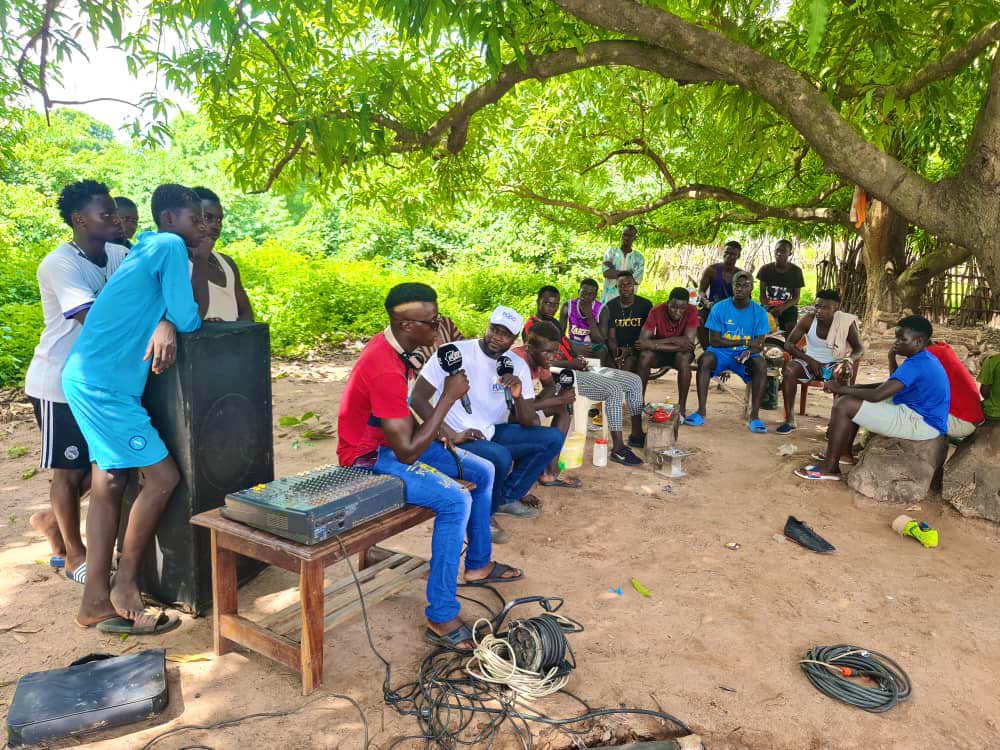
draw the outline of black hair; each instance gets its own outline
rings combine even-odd
[[[623,232],[629,230],[627,229],[631,229],[637,233],[637,229],[635,225],[633,224],[628,224],[623,228]]]
[[[784,245],[787,245],[790,252],[793,248],[793,243],[789,240],[784,238],[779,240],[776,244],[776,249]]]
[[[544,295],[549,294],[554,294],[557,296],[561,296],[558,288],[552,285],[545,285],[540,288],[536,297],[540,298]]]
[[[933,329],[931,322],[927,319],[918,315],[913,315],[902,318],[897,324],[897,327],[910,330],[924,336],[928,340],[932,339]]]
[[[633,271],[629,270],[621,270],[618,274],[618,280],[625,276],[629,277],[635,280]]]
[[[725,243],[724,247],[729,248],[731,247],[735,249],[740,252],[742,252],[742,247],[741,243],[735,240],[730,240]]]
[[[198,196],[189,188],[179,184],[168,183],[158,186],[154,191],[151,198],[151,210],[154,221],[159,228],[161,215],[164,211],[176,211],[181,209],[200,205]]]
[[[690,300],[690,296],[688,290],[683,287],[674,287],[669,294],[668,300],[675,300],[689,302]]]
[[[580,287],[587,286],[591,286],[595,288],[599,288],[597,282],[593,279],[588,277],[583,279],[580,283]]]
[[[415,302],[425,302],[432,303],[437,301],[436,291],[428,285],[416,282],[406,282],[397,285],[390,289],[385,301],[385,309],[390,312],[396,307],[403,304]]]
[[[837,290],[829,289],[823,289],[816,293],[816,299],[823,299],[835,302],[839,304],[842,301],[841,296]]]
[[[110,195],[108,187],[103,183],[87,179],[75,182],[65,186],[62,190],[57,202],[59,212],[65,223],[72,227],[72,214],[81,211],[92,199],[96,195]]]
[[[120,210],[124,208],[130,208],[139,211],[136,203],[129,198],[124,196],[115,196],[113,199],[118,209]]]
[[[555,342],[560,342],[562,337],[561,331],[556,325],[548,321],[542,320],[538,320],[532,326],[528,332],[528,343],[530,344],[532,339],[539,338]]]
[[[221,201],[216,193],[209,189],[204,187],[196,187],[192,189],[199,199],[203,201],[215,202],[221,205]]]

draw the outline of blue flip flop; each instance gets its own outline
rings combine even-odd
[[[768,431],[763,421],[759,419],[755,419],[748,423],[748,428],[751,432],[759,434],[766,434]]]
[[[688,415],[684,418],[683,424],[686,426],[703,426],[705,423],[705,418],[700,415],[699,413],[695,412],[695,413]]]
[[[85,584],[86,578],[86,562],[83,562],[76,570],[71,572],[68,569],[64,571],[67,578],[81,584]]]
[[[65,567],[65,557],[58,555],[54,555],[50,557],[49,564],[53,569],[61,569]]]

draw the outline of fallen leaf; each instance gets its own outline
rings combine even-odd
[[[38,467],[33,467],[22,474],[22,480],[29,480],[35,476],[38,472]]]
[[[647,598],[651,597],[651,592],[634,577],[630,579],[631,586],[642,596]]]
[[[170,654],[165,657],[167,661],[169,661],[184,664],[189,663],[213,661],[213,654],[206,652],[201,653],[191,654]]]

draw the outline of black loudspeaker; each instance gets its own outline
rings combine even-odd
[[[226,494],[274,480],[269,330],[266,324],[243,322],[213,322],[190,334],[178,335],[177,363],[161,375],[150,375],[143,398],[144,406],[180,470],[181,480],[170,499],[141,565],[140,590],[152,599],[198,615],[212,606],[212,592],[209,530],[190,525],[191,516],[223,505]],[[118,540],[120,550],[128,517],[139,488],[139,479],[134,475],[125,494]],[[238,575],[241,584],[256,575],[265,565],[240,557]]]

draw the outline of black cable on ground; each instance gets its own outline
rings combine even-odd
[[[809,680],[820,692],[843,703],[874,713],[886,712],[911,695],[911,683],[906,673],[897,663],[887,656],[878,652],[850,645],[841,644],[836,646],[816,647],[809,650],[800,661],[800,665]],[[857,678],[866,678],[876,684],[870,686]]]

